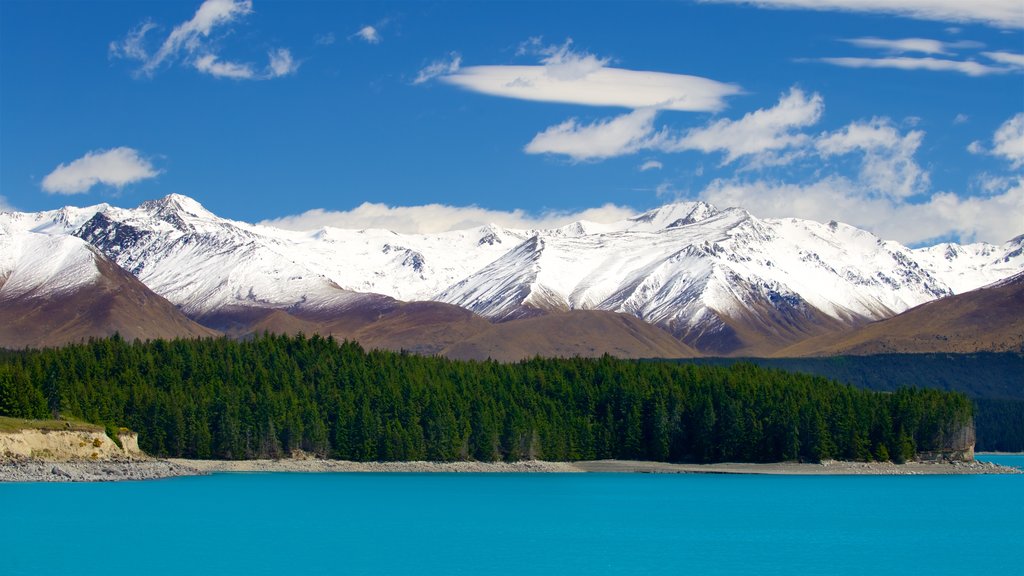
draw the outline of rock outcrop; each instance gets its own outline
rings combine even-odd
[[[118,439],[120,446],[101,431],[25,429],[13,432],[0,432],[0,459],[31,459],[57,462],[62,461],[88,460],[107,461],[138,460],[147,458],[139,447],[137,434],[125,430],[120,433]]]

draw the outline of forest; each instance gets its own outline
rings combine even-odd
[[[362,349],[358,344],[320,337],[266,335],[244,341],[221,339],[128,342],[116,336],[61,348],[0,353],[0,415],[33,418],[67,415],[113,428],[124,426],[138,432],[141,447],[152,455],[193,458],[242,459],[286,456],[296,449],[326,457],[360,461],[431,460],[576,460],[614,458],[682,462],[819,460],[828,459],[904,461],[919,452],[939,449],[973,419],[973,405],[963,393],[914,388],[877,393],[814,376],[738,363],[728,366],[618,360],[608,356],[596,359],[535,359],[518,363],[476,362]]]
[[[846,356],[799,358],[702,358],[687,361],[727,367],[738,362],[750,362],[763,367],[813,374],[871,390],[890,391],[909,386],[963,392],[975,402],[976,450],[982,451],[1024,452],[1024,354],[1012,352],[978,352],[974,353],[889,354],[865,356]]]

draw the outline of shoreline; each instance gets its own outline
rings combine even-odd
[[[965,462],[913,462],[902,464],[871,462],[827,461],[820,463],[780,462],[776,463],[739,463],[683,464],[646,461],[608,460],[566,462],[533,461],[507,462],[360,462],[314,459],[250,460],[232,461],[169,459],[174,463],[195,468],[208,473],[258,472],[363,473],[627,473],[686,474],[803,475],[955,475],[978,474],[1022,474],[1023,470],[979,461]]]
[[[1024,474],[1024,470],[985,462],[912,462],[901,464],[869,462],[827,461],[820,463],[781,462],[775,463],[740,463],[684,464],[645,461],[609,460],[567,462],[532,461],[506,462],[480,462],[470,461],[448,462],[358,462],[309,458],[272,460],[194,460],[173,458],[169,459],[139,459],[100,461],[83,460],[53,461],[22,459],[0,461],[0,482],[99,482],[148,480],[188,476],[201,476],[219,473],[556,473],[621,473],[678,474],[863,476],[928,475],[969,475]]]

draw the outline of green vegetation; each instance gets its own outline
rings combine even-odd
[[[893,354],[866,356],[845,356],[814,358],[741,359],[721,358],[698,359],[693,362],[727,367],[738,362],[751,362],[763,367],[812,374],[871,390],[890,391],[909,386],[961,392],[972,398],[976,404],[975,417],[978,451],[1024,452],[1024,355],[1017,353],[978,353],[964,354],[936,353],[932,354]]]
[[[980,398],[975,400],[977,417],[977,447],[981,451],[1024,452],[1024,400],[997,400]]]
[[[0,416],[0,432],[16,432],[22,430],[61,430],[91,432],[103,431],[103,427],[85,422],[75,419],[29,419]]]
[[[0,355],[0,405],[8,416],[36,416],[41,411],[68,414],[111,427],[125,425],[139,432],[141,447],[154,455],[233,459],[282,456],[295,449],[349,460],[517,460],[527,458],[558,460],[617,458],[702,462],[843,459],[905,459],[919,451],[939,449],[972,418],[972,403],[961,394],[915,389],[875,393],[812,376],[768,370],[744,362],[730,367],[601,359],[532,360],[519,363],[467,362],[386,352],[365,352],[358,344],[317,337],[265,336],[251,340],[186,340],[128,343],[117,337],[56,349]]]

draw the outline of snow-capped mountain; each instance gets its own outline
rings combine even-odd
[[[128,210],[100,205],[36,213],[0,213],[0,226],[55,237],[69,235],[82,238],[195,319],[231,309],[260,308],[315,313],[358,307],[381,295],[404,301],[433,300],[457,305],[497,321],[565,310],[600,310],[627,313],[670,331],[684,341],[710,352],[758,351],[755,340],[777,347],[813,335],[886,318],[933,299],[965,292],[1024,270],[1024,235],[1003,244],[942,245],[914,250],[848,225],[793,219],[760,219],[737,207],[721,210],[702,202],[674,203],[617,223],[577,222],[553,230],[510,230],[493,225],[437,234],[401,234],[382,229],[350,230],[332,228],[295,232],[219,218],[188,197],[173,195]]]
[[[127,338],[159,338],[211,336],[215,333],[190,320],[168,301],[154,293],[133,276],[106,258],[97,248],[74,236],[15,229],[0,223],[0,346],[16,348],[65,344],[90,337],[110,335],[116,332]],[[59,220],[49,220],[45,226],[60,228]]]

